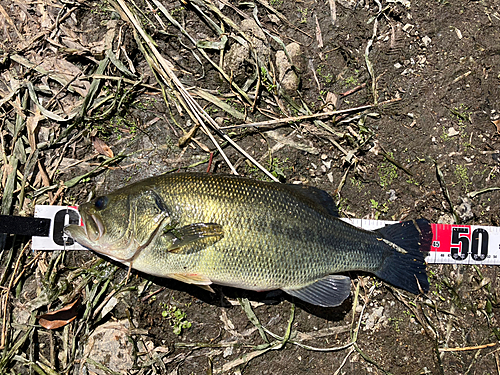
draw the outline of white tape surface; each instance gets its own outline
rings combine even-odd
[[[454,264],[500,265],[500,227],[465,225],[431,224],[433,233],[433,242],[430,253],[426,258],[427,263]],[[62,206],[44,206],[36,205],[35,210],[35,217],[51,219],[50,233],[48,237],[32,237],[32,248],[36,250],[86,250],[63,233],[64,226],[70,224],[82,224],[76,207]],[[397,222],[393,221],[354,219],[341,219],[351,224],[367,230],[374,230]]]
[[[53,206],[35,205],[35,217],[51,219],[51,223],[48,237],[44,237],[32,236],[32,250],[86,250],[86,248],[75,242],[63,232],[64,226],[70,224],[78,224],[82,225],[80,216],[77,210],[77,207],[63,206]]]

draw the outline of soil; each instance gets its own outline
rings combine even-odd
[[[275,56],[283,44],[298,43],[301,49],[292,69],[301,78],[298,90],[277,93],[275,83],[263,80],[255,111],[239,99],[216,69],[208,63],[171,22],[162,30],[156,22],[145,26],[185,87],[201,87],[223,98],[255,121],[306,114],[297,108],[304,104],[314,113],[387,102],[372,109],[323,118],[321,125],[310,120],[285,123],[269,133],[270,128],[236,128],[226,132],[283,182],[299,182],[324,189],[336,199],[342,216],[392,220],[426,218],[432,222],[452,223],[454,208],[462,224],[500,225],[500,190],[470,195],[484,188],[500,186],[500,114],[500,4],[493,0],[457,2],[443,0],[349,1],[309,0],[268,2],[289,21],[280,20],[262,1],[243,3],[211,0],[223,14],[239,25],[245,16],[256,15],[265,31],[263,43],[269,73],[276,71]],[[82,288],[84,305],[74,323],[53,332],[45,330],[22,348],[26,361],[10,359],[8,374],[34,371],[28,361],[37,361],[59,373],[107,372],[85,361],[86,341],[99,325],[129,319],[135,329],[126,328],[133,344],[134,366],[111,369],[123,373],[201,374],[223,372],[238,374],[500,374],[498,343],[500,339],[500,277],[497,266],[457,265],[428,265],[431,289],[425,297],[404,293],[368,275],[353,274],[353,295],[338,308],[315,308],[278,292],[256,293],[216,285],[214,294],[176,281],[156,278],[133,271],[126,287],[122,283],[128,271],[115,263],[93,264],[99,256],[84,251],[71,253],[56,267],[61,281],[77,267],[91,267],[91,283]],[[34,3],[0,1],[1,5],[20,30],[25,46],[3,15],[4,30],[2,80],[8,82],[8,75],[41,85],[41,74],[25,68],[12,56],[16,55],[39,61],[55,57],[70,61],[89,77],[105,55],[99,44],[114,24],[119,31],[123,63],[136,69],[135,79],[149,85],[129,95],[111,79],[105,83],[125,98],[122,107],[110,116],[90,114],[86,120],[74,123],[79,135],[66,147],[61,143],[41,151],[40,157],[47,167],[58,158],[85,161],[52,174],[52,183],[67,181],[92,170],[106,158],[93,137],[99,137],[116,155],[127,154],[127,158],[65,190],[53,203],[82,204],[90,195],[109,191],[145,177],[176,170],[231,172],[217,151],[209,167],[209,152],[217,149],[200,129],[187,145],[178,146],[178,139],[194,125],[185,109],[181,109],[167,87],[167,106],[156,80],[133,34],[133,26],[120,17],[117,6],[106,2],[74,3],[73,14],[61,21],[62,32],[51,37],[50,32],[28,45],[45,16],[53,21],[66,2]],[[205,1],[163,2],[168,11],[197,40],[218,41],[214,31],[196,8]],[[23,310],[39,293],[51,254],[42,254],[45,266],[27,267],[21,293],[11,295],[11,306]],[[282,338],[286,333],[290,314],[296,302],[291,338],[292,342],[269,348],[241,306],[239,298],[248,298],[261,325]],[[223,149],[240,174],[260,179],[267,178],[229,145]],[[190,90],[213,118],[224,126],[243,123]],[[88,319],[85,304],[100,304],[114,289],[117,299],[112,311]],[[241,87],[256,68],[243,60],[243,71],[234,76]],[[75,53],[63,39],[65,32],[85,47],[85,53]],[[3,130],[13,124],[16,108],[2,111]],[[39,126],[59,132],[73,122],[58,125],[49,118]],[[14,210],[27,212],[46,198],[30,197],[29,204]],[[62,299],[39,307],[38,314],[62,306]],[[326,351],[349,343],[359,321],[360,325],[355,346]],[[136,3],[153,21],[161,12],[148,10],[148,3]],[[2,148],[11,149],[14,138],[5,130]],[[206,48],[206,53],[218,64],[221,51]],[[238,42],[233,31],[225,51]],[[69,338],[74,357],[62,345]],[[2,272],[6,272],[6,254],[2,253]],[[337,5],[334,21],[329,3]],[[179,335],[173,328],[187,322]],[[203,8],[220,25],[219,17]],[[359,287],[359,300],[354,298],[354,288]],[[32,186],[39,170],[34,167]],[[77,278],[69,281],[75,289]],[[232,30],[225,24],[227,36]]]

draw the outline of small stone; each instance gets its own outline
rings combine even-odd
[[[397,198],[396,193],[394,189],[390,189],[386,194],[390,195],[389,196],[388,201],[392,202],[396,200]]]
[[[431,38],[427,36],[424,36],[422,39],[422,41],[426,47],[431,43]]]
[[[440,224],[454,224],[455,222],[453,217],[454,216],[449,213],[443,213],[438,219],[437,223]]]
[[[273,14],[268,14],[268,16],[271,22],[275,23],[276,24],[280,24],[281,21],[280,21],[279,17]]]
[[[224,350],[223,357],[226,358],[231,355],[233,354],[233,348],[234,347],[230,346],[228,347]]]
[[[89,358],[98,363],[101,363],[113,372],[124,373],[132,368],[134,364],[134,346],[130,339],[130,324],[128,320],[123,320],[119,321],[110,321],[99,326],[95,330],[90,336],[84,348],[84,359],[81,363],[80,373],[83,373],[83,367],[86,366],[89,372],[95,373],[101,375],[107,375],[105,371],[87,362],[85,358]]]
[[[366,323],[363,329],[364,331],[369,330],[377,330],[380,328],[380,324],[377,324],[383,315],[384,307],[380,306],[380,307],[375,308],[372,313],[368,316]]]
[[[451,137],[455,136],[459,134],[459,131],[455,130],[454,127],[450,127],[447,132],[447,134],[450,138]]]
[[[224,118],[219,116],[215,118],[216,123],[220,126],[223,126],[224,124]]]
[[[248,78],[248,70],[253,68],[254,64],[253,58],[250,54],[250,46],[246,43],[243,45],[236,41],[230,48],[224,59],[224,70],[231,73],[234,81],[241,85],[245,83]],[[247,34],[258,57],[263,61],[269,61],[270,49],[267,43],[266,37],[264,33],[254,20],[250,18],[242,21],[240,25],[241,30]]]
[[[333,173],[331,172],[327,174],[328,179],[330,183],[333,183]]]
[[[298,90],[300,85],[300,78],[292,67],[292,64],[300,70],[302,63],[302,54],[300,45],[297,43],[291,43],[285,47],[290,59],[290,61],[284,51],[278,51],[276,54],[276,63],[280,85],[285,92],[292,94]]]
[[[403,31],[407,32],[415,27],[414,26],[414,25],[407,23],[409,24],[404,25],[403,27]]]
[[[456,208],[456,210],[462,221],[465,222],[473,218],[474,216],[473,212],[472,211],[472,201],[468,198],[460,198],[462,199],[462,203]]]

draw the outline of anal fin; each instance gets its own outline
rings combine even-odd
[[[341,305],[344,300],[350,295],[351,281],[349,277],[340,275],[330,275],[318,280],[311,284],[298,289],[282,289],[283,291],[308,303],[324,307],[335,307]]]

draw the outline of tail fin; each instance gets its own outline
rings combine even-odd
[[[431,226],[427,220],[423,219],[412,221],[408,221],[395,224],[382,228],[377,231],[384,239],[392,243],[393,254],[386,258],[380,270],[375,273],[381,279],[397,287],[408,291],[415,294],[420,294],[419,286],[426,293],[429,289],[429,285],[426,273],[426,268],[423,252],[429,252],[432,241],[432,231]]]

